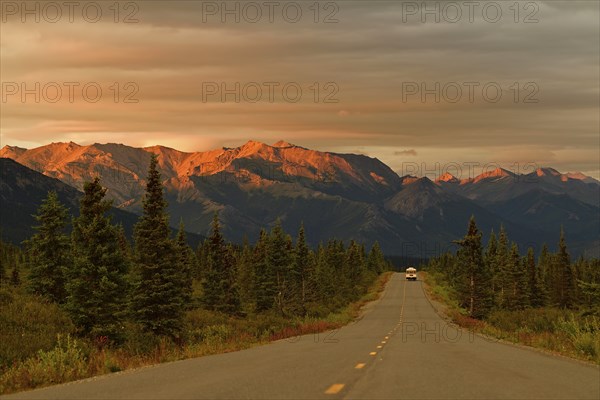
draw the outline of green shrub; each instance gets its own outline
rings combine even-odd
[[[16,364],[5,372],[0,379],[0,392],[10,389],[15,390],[58,383],[78,379],[87,376],[87,362],[84,350],[78,341],[69,335],[58,335],[56,347],[49,351],[39,351],[36,357],[29,358],[23,362]]]
[[[58,335],[72,334],[76,329],[67,314],[54,303],[50,303],[39,297],[21,293],[16,290],[4,288],[0,292],[0,345],[0,369],[4,369],[15,362],[24,360],[35,355],[39,351],[49,351],[57,344],[56,339]]]
[[[588,332],[579,335],[574,338],[573,341],[576,349],[583,354],[588,356],[593,359],[597,359],[600,354],[600,340],[597,335],[594,335]]]
[[[600,362],[600,318],[593,316],[578,317],[573,313],[568,313],[567,316],[562,317],[555,322],[555,330],[566,334],[571,340],[576,350],[582,354]]]
[[[554,331],[555,326],[555,322],[566,315],[567,311],[559,309],[524,309],[526,310],[513,311],[501,310],[490,313],[486,320],[493,325],[498,328],[505,331],[516,331],[526,329],[529,331],[538,333],[550,331]]]
[[[140,325],[132,323],[126,323],[124,333],[125,331],[122,347],[128,354],[135,356],[142,356],[150,353],[159,346],[160,341],[159,337],[151,333],[143,331]]]

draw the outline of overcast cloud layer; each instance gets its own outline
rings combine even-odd
[[[110,7],[114,2],[96,2],[103,14],[99,22],[90,24],[83,15],[84,1],[74,11],[72,24],[64,6],[61,19],[52,24],[56,11],[38,2],[40,22],[22,12],[20,0],[14,10],[3,5],[0,41],[2,94],[1,141],[5,144],[33,147],[57,141],[93,142],[118,142],[136,146],[160,144],[188,151],[240,145],[250,138],[272,143],[280,139],[314,149],[361,153],[381,159],[398,172],[416,172],[421,175],[452,163],[496,163],[525,172],[533,166],[553,166],[564,172],[578,170],[599,178],[600,14],[598,1],[515,2],[428,2],[425,10],[422,2],[379,1],[349,1],[319,2],[317,16],[313,1],[269,2],[226,2],[230,10],[240,9],[238,24],[235,14],[221,15],[224,2],[178,1],[121,2],[118,17]],[[102,97],[95,104],[82,98],[82,86],[93,81],[102,88]],[[221,98],[220,84],[234,89],[237,81],[240,86],[240,102],[236,102],[233,93]],[[22,84],[35,91],[37,81],[40,86],[38,103],[33,93],[22,96]],[[65,82],[75,82],[72,103]],[[53,82],[62,88],[62,97],[54,103],[56,86]],[[87,8],[87,19],[92,19],[97,6]],[[262,91],[262,99],[252,103],[259,86]],[[297,102],[292,102],[298,86],[303,91]],[[298,22],[292,23],[298,9],[303,10]],[[252,24],[258,8],[263,16]],[[422,99],[422,88],[433,91]],[[281,90],[287,84],[287,101]],[[497,87],[503,91],[496,103]],[[273,87],[273,102],[268,88]],[[28,3],[34,11],[36,2]]]

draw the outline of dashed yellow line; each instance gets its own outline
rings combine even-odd
[[[325,392],[325,394],[336,394],[338,393],[344,388],[345,384],[332,384]]]
[[[385,340],[381,341],[381,345],[377,345],[377,349],[382,349],[384,345],[389,338],[402,323],[404,307],[405,303],[406,291],[406,285],[404,285],[403,297],[402,304],[399,321],[395,328],[388,332],[388,336],[385,336]],[[323,393],[328,394],[337,394],[342,391],[346,384],[333,384]],[[357,369],[363,369],[366,365],[366,363],[357,363],[354,368]],[[368,354],[371,356],[377,355],[377,351],[373,351]]]

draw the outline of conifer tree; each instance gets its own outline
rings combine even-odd
[[[512,277],[508,246],[508,239],[503,226],[501,225],[498,239],[495,264],[496,268],[495,286],[496,292],[495,301],[498,308],[507,308],[509,302],[510,294],[511,277]]]
[[[369,252],[367,262],[367,266],[369,270],[373,271],[378,274],[380,274],[384,271],[385,263],[385,259],[380,247],[378,241],[375,241]]]
[[[135,272],[135,282],[131,300],[131,313],[134,320],[140,324],[145,331],[164,336],[178,337],[183,325],[184,300],[186,295],[186,289],[181,286],[182,276],[175,244],[170,238],[170,233],[161,177],[158,167],[158,158],[157,154],[152,154],[147,178],[146,191],[143,202],[143,212],[134,228],[135,254],[134,258]]]
[[[179,265],[178,267],[180,278],[180,284],[183,291],[182,296],[183,296],[182,300],[186,309],[190,309],[191,305],[193,289],[193,272],[195,269],[195,262],[196,262],[194,253],[187,243],[185,231],[185,227],[183,222],[181,220],[175,242]]]
[[[361,285],[362,281],[365,262],[362,256],[360,246],[352,240],[349,245],[346,254],[345,271],[344,273],[348,275],[349,281],[347,298],[351,300],[356,300],[358,294],[362,292],[363,289]]]
[[[549,252],[548,247],[546,243],[544,243],[540,252],[540,255],[538,259],[538,265],[544,286],[546,295],[546,300],[548,304],[554,304],[553,289],[554,288],[553,263],[551,255]]]
[[[255,246],[253,254],[253,267],[256,278],[256,307],[257,311],[266,311],[272,309],[275,303],[276,289],[277,291],[274,275],[271,270],[270,265],[267,261],[267,250],[269,240],[268,235],[263,228],[260,233],[259,238]]]
[[[316,274],[318,285],[317,290],[319,302],[325,306],[330,307],[332,302],[333,297],[335,294],[335,271],[330,270],[330,266],[327,260],[327,250],[320,242],[315,256],[316,266]]]
[[[594,314],[600,317],[600,282],[597,283],[593,282],[578,281],[578,285],[582,293],[583,299],[582,303],[586,305],[590,314]]]
[[[239,297],[239,293],[235,284],[235,270],[234,259],[223,238],[217,213],[214,214],[212,225],[212,232],[207,244],[207,266],[206,275],[203,281],[204,295],[203,302],[208,309],[219,311],[231,314],[239,313],[240,309]]]
[[[491,291],[494,298],[495,299],[497,295],[498,280],[499,276],[498,255],[497,257],[498,250],[498,246],[496,236],[493,230],[492,230],[486,249],[484,257],[484,261],[491,276]]]
[[[504,277],[505,283],[504,288],[505,300],[502,306],[504,309],[511,310],[516,309],[517,287],[517,283],[515,280],[521,261],[517,245],[513,242],[511,246],[504,272]]]
[[[476,318],[480,318],[488,314],[492,304],[492,296],[490,284],[490,276],[483,259],[481,240],[481,234],[476,225],[475,218],[472,216],[469,222],[468,231],[464,238],[456,242],[460,245],[457,257],[458,268],[461,278],[462,276],[461,284],[458,289],[461,297],[462,304],[469,312],[470,316]]]
[[[513,242],[511,249],[511,256],[510,254],[511,262],[512,284],[512,309],[524,309],[530,306],[530,298],[528,272],[526,266],[525,260],[520,257],[520,253],[517,244]]]
[[[127,259],[130,263],[130,261],[132,257],[132,250],[129,242],[126,236],[124,227],[123,227],[122,223],[117,224],[118,237],[118,241],[120,249],[123,254]]]
[[[310,259],[310,251],[306,243],[304,226],[302,223],[299,229],[293,254],[293,263],[294,297],[296,305],[295,307],[300,313],[304,314],[306,310],[306,304],[314,299],[312,295],[314,289],[311,284],[311,275],[313,275],[312,266],[313,266]]]
[[[99,178],[95,178],[92,182],[85,182],[84,187],[84,196],[80,199],[80,215],[73,220],[72,242],[73,262],[67,273],[68,282],[66,286],[68,294],[66,308],[74,322],[82,334],[94,337],[108,336],[110,340],[118,341],[122,332],[121,324],[124,318],[125,298],[127,291],[126,275],[128,266],[127,261],[120,248],[118,228],[111,223],[110,217],[106,215],[111,207],[112,202],[104,199],[106,191],[100,184]]]
[[[281,226],[280,220],[278,219],[269,236],[267,247],[267,263],[271,272],[274,276],[275,282],[275,305],[278,311],[283,315],[287,313],[293,293],[292,262],[290,251],[290,241]]]
[[[224,273],[225,289],[223,305],[224,304],[222,311],[232,315],[239,315],[241,310],[241,305],[240,301],[239,288],[237,284],[236,274],[237,270],[236,261],[236,251],[234,245],[230,243],[226,246],[225,270]]]
[[[525,262],[528,272],[530,299],[530,303],[532,307],[543,307],[546,303],[546,292],[539,265],[535,262],[534,249],[529,247]]]
[[[208,251],[209,243],[208,239],[206,239],[200,243],[196,251],[196,257],[197,261],[196,266],[194,273],[194,278],[203,282],[206,276],[206,272],[208,269]]]
[[[327,246],[325,249],[326,261],[328,274],[329,290],[333,295],[332,302],[332,306],[336,309],[340,308],[346,302],[347,294],[347,289],[349,286],[349,277],[344,274],[342,268],[346,260],[346,250],[343,243],[339,240],[333,239],[328,242]]]
[[[56,192],[50,191],[35,216],[38,225],[33,228],[37,231],[26,243],[29,267],[28,290],[33,293],[44,296],[57,303],[64,303],[66,299],[65,275],[71,263],[71,242],[65,231],[68,213],[67,208],[60,203]]]
[[[10,282],[12,286],[16,287],[20,286],[21,283],[20,272],[18,264],[15,264],[12,269]]]
[[[567,250],[564,231],[562,227],[561,227],[558,252],[556,259],[559,280],[558,291],[558,306],[565,308],[569,308],[573,307],[575,300],[575,288],[576,280],[570,259],[570,256]]]
[[[241,307],[245,314],[253,314],[256,310],[256,277],[253,260],[253,251],[245,236],[237,265],[237,285],[239,289]]]
[[[207,263],[203,281],[203,302],[206,308],[213,310],[218,310],[222,301],[222,293],[224,289],[224,283],[222,280],[222,271],[224,270],[225,254],[226,251],[224,239],[220,231],[220,225],[217,212],[214,213],[212,224],[212,232],[207,240],[206,253]]]

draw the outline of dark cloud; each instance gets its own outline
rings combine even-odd
[[[598,73],[600,39],[599,2],[581,1],[519,2],[520,11],[517,23],[509,2],[494,2],[502,5],[502,17],[496,24],[485,20],[479,6],[472,22],[465,17],[456,23],[422,23],[419,15],[406,15],[406,2],[378,1],[336,1],[335,23],[315,23],[307,2],[302,2],[304,17],[297,23],[285,22],[278,13],[273,24],[264,18],[258,23],[221,21],[219,16],[203,21],[202,7],[211,2],[192,1],[140,1],[137,24],[97,23],[24,24],[12,21],[2,24],[2,82],[97,81],[108,87],[112,82],[135,82],[139,87],[139,104],[105,101],[96,104],[68,103],[49,104],[13,101],[2,104],[2,141],[10,143],[44,143],[61,140],[98,141],[103,138],[144,145],[149,139],[187,150],[198,150],[197,146],[230,145],[251,137],[273,142],[281,138],[312,148],[359,148],[373,156],[378,156],[370,147],[413,149],[422,158],[426,148],[449,148],[467,158],[474,153],[489,154],[500,146],[513,145],[515,149],[543,147],[556,156],[551,161],[570,169],[598,170],[599,159],[586,150],[598,147],[600,79]],[[202,84],[208,82],[246,83],[251,82],[295,82],[303,86],[302,100],[294,104],[278,98],[275,102],[202,102]],[[465,90],[457,103],[447,101],[448,93],[422,98],[419,93],[403,100],[406,83],[426,84],[426,88],[457,84]],[[485,100],[480,88],[490,83],[500,86],[502,97],[496,104]],[[336,84],[336,103],[323,103],[328,81]],[[471,103],[463,83],[476,82],[478,88]],[[524,98],[531,93],[524,85],[536,84],[535,103],[524,103]],[[440,7],[451,2],[427,2],[427,8]],[[533,11],[536,23],[525,23],[523,19]],[[322,20],[329,10],[322,10],[318,17]],[[318,82],[318,93],[310,86]]]

